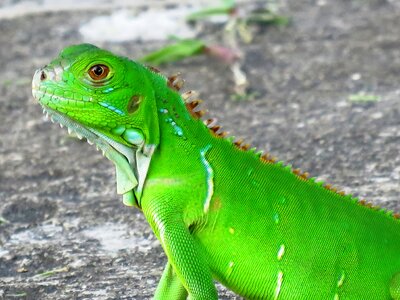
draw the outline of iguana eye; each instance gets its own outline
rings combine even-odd
[[[100,64],[98,64],[91,67],[88,72],[89,76],[94,80],[101,80],[105,78],[106,78],[109,73],[109,67],[105,66],[107,65]]]

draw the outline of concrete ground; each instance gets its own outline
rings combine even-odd
[[[79,30],[97,16],[109,16],[118,9],[140,12],[146,10],[171,10],[177,7],[155,1],[129,8],[112,0],[109,6],[78,6],[74,9],[39,9],[50,1],[38,2],[38,7],[17,12],[11,8],[20,1],[1,1],[0,11],[0,136],[0,299],[149,299],[153,293],[166,260],[161,248],[140,212],[124,206],[115,189],[114,167],[89,145],[67,136],[66,131],[44,121],[40,107],[31,98],[30,83],[34,70],[50,61],[65,46],[86,41]],[[281,13],[291,17],[291,23],[288,27],[259,29],[252,43],[240,46],[243,52],[243,67],[248,76],[250,92],[256,96],[250,101],[231,101],[232,83],[230,71],[222,64],[203,55],[163,67],[165,73],[183,72],[187,88],[199,91],[211,116],[217,117],[224,128],[236,136],[242,136],[260,149],[266,149],[279,158],[354,194],[390,209],[399,210],[400,149],[400,6],[398,1],[380,0],[343,0],[329,1],[300,0],[282,2]],[[163,45],[165,41],[113,41],[101,40],[98,45],[131,58],[136,58]],[[221,40],[220,25],[210,24],[197,30],[197,34],[212,44]],[[220,299],[241,299],[221,288]],[[363,93],[373,97],[367,100]]]

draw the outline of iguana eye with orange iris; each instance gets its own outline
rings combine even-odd
[[[98,64],[93,66],[89,69],[88,73],[92,80],[101,80],[105,78],[106,78],[109,73],[109,67],[106,66],[106,65],[100,64]]]

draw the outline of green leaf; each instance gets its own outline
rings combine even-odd
[[[204,9],[191,14],[185,19],[188,21],[195,21],[218,15],[230,15],[234,10],[236,6],[235,0],[222,0],[222,5],[217,7],[213,7]]]
[[[13,298],[19,298],[28,296],[29,295],[25,292],[19,292],[15,294],[6,294],[6,297]]]
[[[182,39],[175,43],[164,47],[156,51],[152,52],[145,56],[139,59],[141,62],[148,63],[154,65],[159,65],[164,63],[176,61],[181,60],[187,57],[198,55],[203,53],[206,47],[205,43],[203,41],[196,39]]]
[[[65,266],[67,267],[64,267],[56,269],[46,271],[35,275],[35,277],[41,277],[46,278],[52,276],[53,276],[58,273],[69,272],[69,267]]]
[[[267,25],[272,25],[285,26],[289,24],[290,19],[287,17],[279,15],[276,14],[267,9],[264,10],[255,12],[246,18],[247,23],[255,23]]]
[[[204,19],[208,18],[212,16],[221,15],[227,15],[231,14],[233,7],[226,6],[222,6],[220,7],[208,8],[191,14],[185,19],[188,21],[195,21]]]
[[[353,94],[348,97],[348,99],[350,102],[361,103],[376,102],[380,101],[380,97],[376,95],[363,93],[364,92],[361,92],[357,94]]]

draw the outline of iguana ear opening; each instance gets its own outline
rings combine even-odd
[[[152,90],[148,90],[146,95],[133,95],[128,103],[128,113],[130,109],[135,111],[130,113],[134,121],[131,123],[133,128],[140,128],[144,136],[146,146],[147,145],[158,145],[160,137],[159,130],[159,126],[157,114],[157,109],[155,96]],[[140,101],[138,102],[132,103],[135,101]]]
[[[153,83],[149,77],[149,70],[141,65],[130,61],[131,63],[129,69],[126,73],[130,78],[126,78],[126,80],[129,84],[129,89],[130,93],[125,103],[125,110],[129,119],[126,123],[130,125],[131,128],[139,128],[143,134],[146,145],[158,145],[160,137],[159,128],[156,98]]]
[[[139,106],[143,99],[143,97],[139,95],[133,95],[128,103],[127,107],[127,111],[130,115],[131,114],[135,112],[136,112],[139,107]]]

